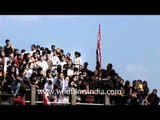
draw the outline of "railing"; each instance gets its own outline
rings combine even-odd
[[[101,105],[99,106],[108,105],[112,105],[110,103],[109,96],[107,95],[105,95],[105,100],[104,104],[100,104],[90,103],[77,103],[76,100],[76,94],[71,94],[71,102],[67,103],[63,102],[49,102],[52,104],[60,104],[75,105]],[[33,85],[31,88],[31,97],[30,101],[26,101],[26,103],[30,103],[32,105],[36,105],[38,103],[43,103],[43,101],[36,101],[36,87]],[[77,92],[72,92],[75,93]]]

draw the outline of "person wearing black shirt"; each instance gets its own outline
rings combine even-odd
[[[8,39],[5,41],[6,45],[5,47],[4,45],[4,50],[6,58],[7,56],[8,58],[10,54],[14,52],[14,48],[13,45],[10,44],[10,40]]]
[[[159,97],[157,95],[157,89],[154,89],[150,95],[149,93],[147,100],[149,105],[153,105],[154,106],[159,104]]]

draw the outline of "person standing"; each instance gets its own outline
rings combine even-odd
[[[10,44],[10,40],[8,39],[5,41],[6,45],[4,47],[5,56],[8,57],[9,57],[10,54],[14,52],[14,48],[13,45]]]

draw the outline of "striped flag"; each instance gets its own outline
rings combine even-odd
[[[43,105],[51,105],[49,100],[48,97],[47,97],[45,92],[43,90]]]
[[[101,33],[100,26],[99,24],[98,33],[97,45],[96,54],[96,61],[97,59],[96,63],[96,67],[99,67],[101,70],[102,66],[102,54],[101,41]]]

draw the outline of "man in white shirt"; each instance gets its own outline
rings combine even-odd
[[[54,52],[56,48],[56,46],[55,45],[51,45],[51,54],[52,56]]]
[[[66,64],[65,57],[63,54],[61,57],[60,66],[61,64],[61,66],[62,71],[65,64]]]
[[[64,92],[67,86],[65,85],[67,84],[65,80],[64,81],[64,76],[62,72],[60,72],[58,76],[57,81],[59,81],[60,85],[60,89],[61,87],[60,91],[61,91],[58,98],[58,102],[63,102],[64,96]]]
[[[63,84],[64,86],[64,87],[63,91],[62,91],[64,95],[63,98],[63,102],[68,103],[69,101],[69,93],[70,91],[69,90],[70,86],[69,88],[69,83],[70,77],[68,76],[66,76]]]
[[[81,69],[83,65],[82,58],[81,57],[81,53],[80,53],[76,51],[75,54],[74,63],[76,68],[77,67],[79,69]]]
[[[31,51],[29,52],[31,55],[32,56],[35,51],[36,53],[36,45],[34,44],[32,44],[31,49]]]
[[[26,67],[25,72],[25,76],[26,78],[30,78],[33,72],[33,70],[31,66],[31,64],[27,64]]]
[[[55,51],[54,49],[53,54],[51,57],[52,62],[53,66],[53,70],[54,70],[58,67],[56,66],[59,65],[60,61],[56,53],[56,49]]]
[[[46,94],[46,96],[50,96],[52,93],[54,89],[53,80],[54,79],[48,79],[44,86],[44,91]]]
[[[67,75],[71,77],[72,76],[74,75],[74,71],[75,65],[73,64],[70,66],[72,67],[67,70]]]
[[[40,61],[37,62],[37,65],[41,67],[43,71],[44,76],[46,73],[47,68],[48,70],[48,64],[47,63],[44,59],[44,55],[41,55],[40,57]]]

